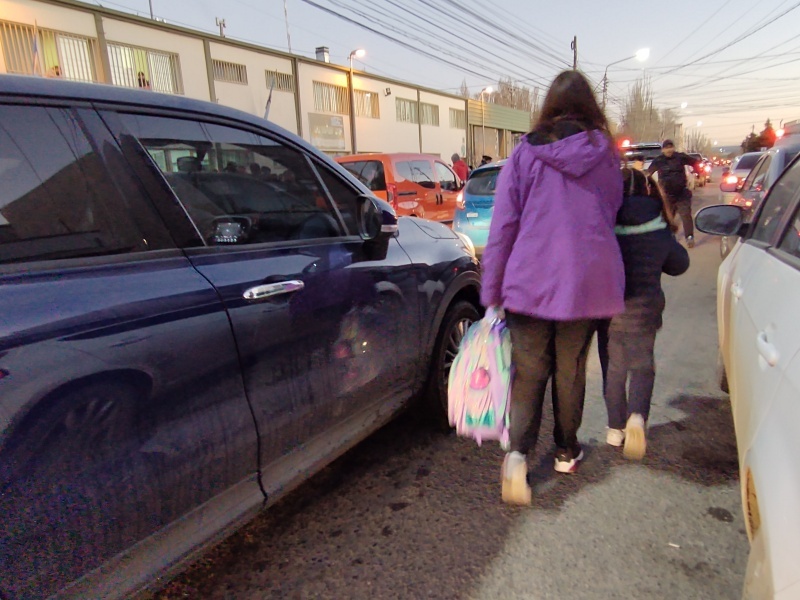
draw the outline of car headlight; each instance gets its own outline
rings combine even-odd
[[[477,256],[474,244],[471,239],[465,234],[461,232],[455,231],[454,232],[459,238],[462,242],[467,253],[473,258],[477,258]]]

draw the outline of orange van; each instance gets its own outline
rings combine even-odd
[[[379,153],[344,156],[335,159],[362,182],[377,196],[389,202],[395,209],[399,216],[413,216],[448,223],[453,221],[457,198],[464,184],[449,166],[434,155],[405,153],[380,154]]]

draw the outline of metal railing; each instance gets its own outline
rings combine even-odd
[[[99,51],[97,39],[8,21],[0,21],[0,38],[6,69],[9,73],[55,77],[79,81],[95,82],[100,80]]]

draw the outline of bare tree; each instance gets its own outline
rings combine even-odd
[[[696,130],[693,130],[687,133],[685,143],[687,153],[688,152],[700,153],[704,155],[708,155],[711,154],[712,142],[706,135]]]
[[[466,78],[462,82],[459,92],[459,95],[465,98],[470,98],[470,94],[469,89],[466,82]]]
[[[628,97],[625,99],[621,124],[621,132],[635,142],[656,141],[664,138],[663,122],[661,112],[656,108],[651,84],[649,78],[640,78],[630,87]]]

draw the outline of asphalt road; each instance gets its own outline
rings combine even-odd
[[[221,599],[307,598],[356,599],[585,599],[608,598],[665,599],[739,599],[748,549],[740,505],[734,434],[728,401],[716,385],[715,279],[720,260],[717,240],[699,234],[689,273],[666,282],[667,310],[657,345],[658,369],[646,458],[640,463],[630,463],[605,443],[605,408],[601,397],[599,363],[593,350],[581,438],[588,456],[577,475],[557,475],[552,469],[552,415],[546,415],[537,455],[531,459],[535,495],[532,509],[506,507],[500,502],[499,473],[502,454],[495,443],[480,448],[472,441],[435,433],[406,416],[382,430],[209,553],[154,597],[160,600],[184,598]],[[718,200],[718,182],[696,192],[696,207]]]

